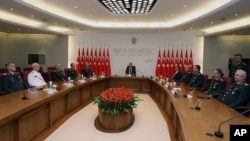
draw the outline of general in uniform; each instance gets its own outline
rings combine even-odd
[[[201,89],[201,91],[207,94],[212,95],[212,96],[217,94],[223,91],[224,89],[225,91],[226,83],[223,79],[212,79],[210,83],[205,87]]]
[[[77,72],[75,72],[77,71],[73,69],[69,69],[67,73],[67,76],[71,78],[72,79],[76,79],[78,76]]]
[[[1,81],[2,89],[4,92],[11,93],[22,90],[29,88],[29,87],[22,79],[19,73],[17,72],[13,72],[15,73],[4,73],[1,77]]]
[[[239,106],[243,106],[247,104],[250,99],[250,88],[247,83],[239,83],[235,82],[235,83],[231,85],[229,89],[223,94],[217,98],[219,101],[227,105],[232,108],[235,108]]]
[[[51,74],[52,81],[55,82],[65,81],[66,79],[64,72],[61,70],[53,70]]]
[[[190,87],[201,87],[202,83],[203,85],[204,79],[203,75],[199,72],[200,73],[195,74],[192,78],[188,84]]]

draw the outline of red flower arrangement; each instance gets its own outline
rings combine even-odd
[[[99,95],[94,98],[94,104],[98,104],[99,107],[102,108],[102,111],[105,111],[114,115],[118,114],[120,112],[126,112],[131,108],[136,108],[137,104],[135,103],[140,100],[138,96],[134,96],[134,92],[130,89],[122,88],[124,87],[121,87],[117,88],[110,88],[105,90]]]

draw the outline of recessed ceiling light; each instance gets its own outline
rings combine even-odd
[[[10,11],[13,11],[15,9],[11,8],[10,7]]]
[[[236,13],[233,15],[238,16],[238,14]]]
[[[156,2],[158,0],[98,0],[102,5],[108,9],[111,13],[116,14],[145,14],[149,13],[152,8]]]
[[[210,22],[212,24],[215,22]]]
[[[77,9],[77,6],[73,7],[76,9]]]

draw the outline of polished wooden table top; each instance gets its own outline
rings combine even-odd
[[[180,89],[178,91],[177,96],[171,93],[172,88],[166,88],[171,95],[172,100],[176,110],[177,110],[180,121],[185,129],[186,133],[185,135],[187,140],[193,141],[198,140],[206,141],[215,140],[222,140],[229,141],[229,128],[230,124],[245,124],[250,125],[250,119],[244,116],[240,116],[222,124],[220,130],[224,134],[224,138],[219,138],[214,136],[214,132],[218,130],[220,123],[233,117],[239,114],[238,112],[213,98],[209,99],[200,99],[199,97],[207,98],[207,95],[198,90],[190,90],[188,86],[182,85],[176,87]],[[195,109],[196,105],[200,107],[200,111]],[[206,135],[211,133],[213,136]],[[187,97],[183,97],[187,95]]]

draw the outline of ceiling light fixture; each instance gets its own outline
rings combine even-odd
[[[145,14],[149,13],[152,8],[155,4],[157,0],[98,0],[104,7],[108,9],[111,13],[116,14]]]

